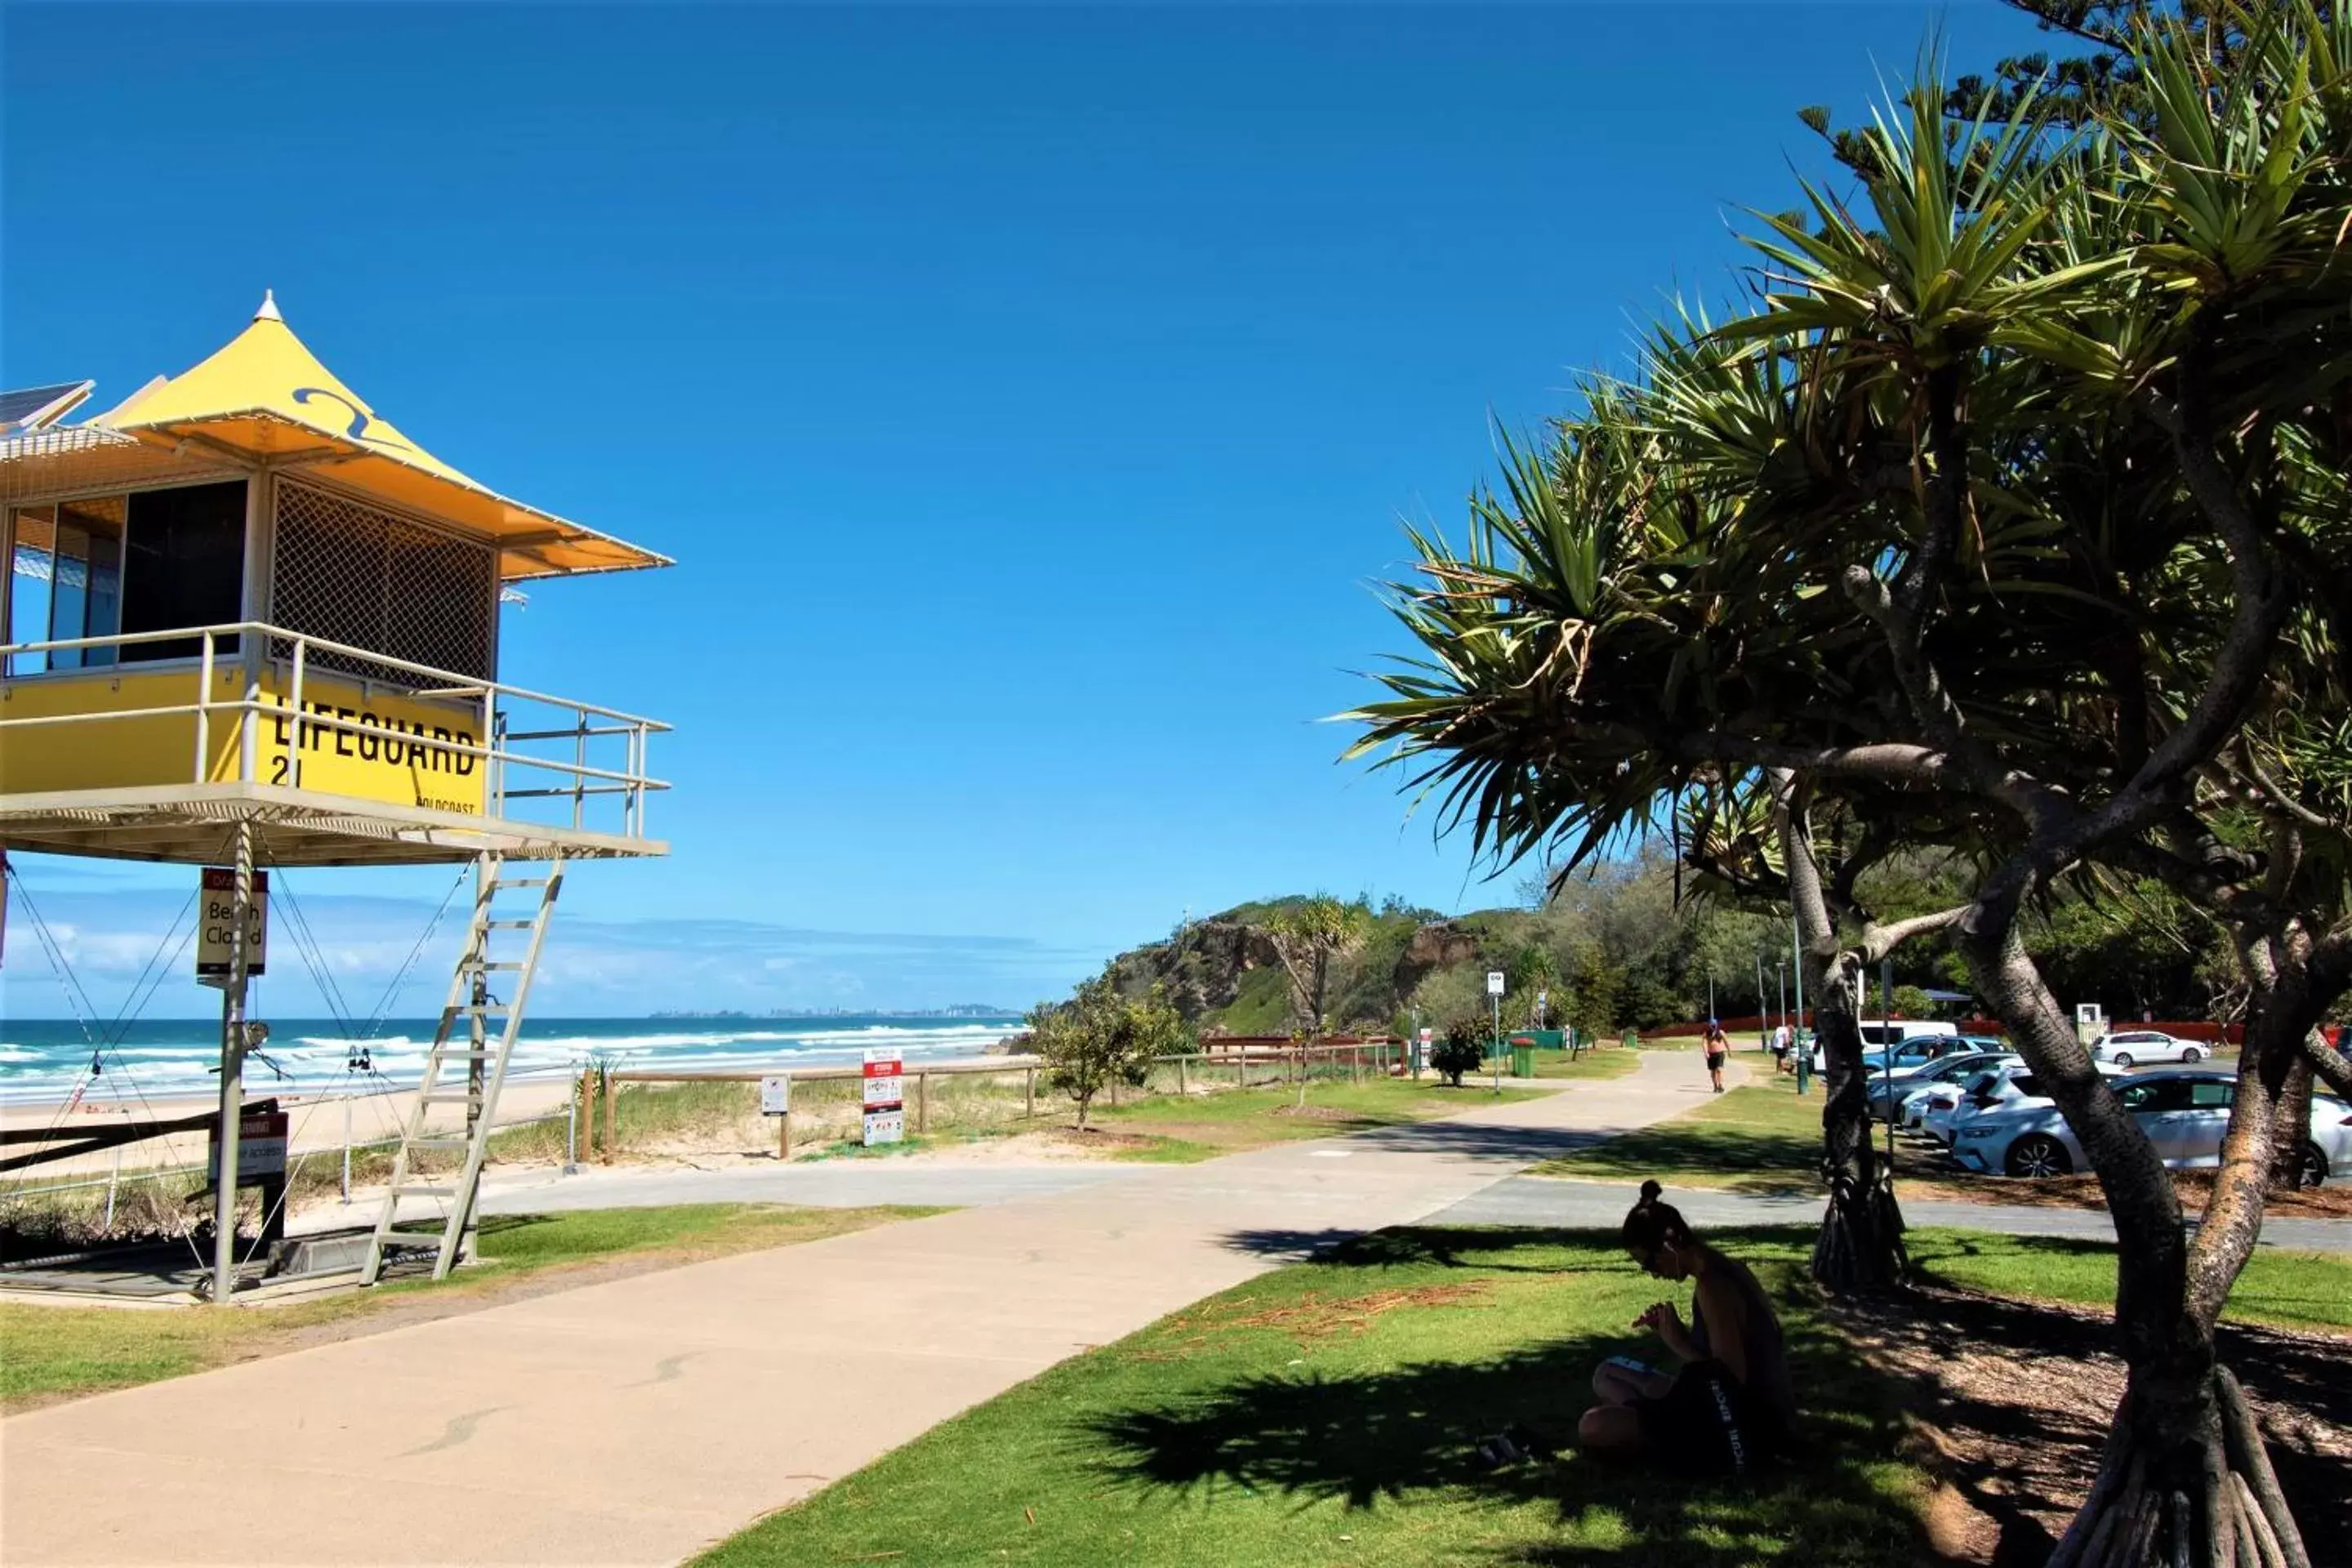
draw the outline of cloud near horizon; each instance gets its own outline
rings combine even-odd
[[[664,1010],[918,1009],[973,1003],[1016,1009],[1065,993],[1106,955],[1013,936],[839,931],[728,920],[612,921],[569,916],[558,910],[534,988],[530,1011],[541,1016],[631,1016]],[[434,922],[436,904],[426,900],[297,892],[299,906],[275,897],[270,913],[268,969],[256,1003],[263,1016],[418,1018],[438,1012],[469,913],[459,898]],[[193,929],[184,896],[150,889],[108,888],[100,881],[47,879],[34,896],[59,955],[100,1018],[113,1019],[142,994],[138,1016],[182,1016],[207,1010],[214,994],[194,981]],[[8,910],[5,966],[0,968],[0,1010],[17,1017],[67,1017],[78,1011],[22,900]],[[338,995],[329,998],[306,954],[313,954]]]

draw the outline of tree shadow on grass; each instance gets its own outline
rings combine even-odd
[[[1994,1441],[1945,1465],[1948,1479],[1969,1501],[2002,1525],[2003,1549],[1995,1562],[2039,1562],[2053,1542],[2042,1527],[2025,1519],[2013,1500],[2028,1494],[2068,1496],[2086,1486],[2107,1433],[2105,1404],[2082,1414],[2055,1408],[2048,1399],[1986,1397],[1944,1381],[1917,1389],[1914,1409],[1934,1426]],[[2245,1387],[2266,1432],[2273,1464],[2290,1505],[2307,1530],[2321,1520],[2352,1518],[2352,1468],[2332,1448],[2352,1427],[2352,1380],[2345,1372],[2347,1342],[2339,1338],[2225,1322],[2217,1332],[2217,1351]],[[1925,1289],[1886,1309],[1902,1314],[1900,1325],[1880,1324],[1882,1331],[1898,1331],[1941,1357],[1969,1350],[1999,1353],[2024,1367],[2051,1359],[2079,1364],[2104,1363],[2120,1389],[2111,1313],[2107,1310],[2045,1304],[1987,1295],[1938,1276],[1931,1260],[1918,1268]],[[2087,1247],[2112,1254],[2113,1246],[2060,1237],[2011,1237],[1979,1244],[1970,1239],[1938,1244],[1969,1252],[1980,1244],[2003,1249],[2078,1258]],[[2316,1427],[2333,1427],[2332,1441]]]
[[[1510,1273],[1552,1274],[1567,1267],[1590,1267],[1582,1248],[1615,1252],[1620,1239],[1614,1229],[1585,1227],[1535,1227],[1521,1226],[1423,1226],[1359,1232],[1336,1229],[1252,1228],[1227,1233],[1222,1243],[1232,1250],[1291,1261],[1316,1261],[1338,1267],[1362,1268],[1426,1264]],[[1809,1237],[1818,1226],[1809,1219],[1782,1226],[1706,1226],[1705,1238],[1735,1253],[1758,1245],[1786,1247],[1793,1237]],[[1513,1262],[1508,1255],[1573,1247],[1581,1254],[1573,1265],[1532,1257]]]
[[[1895,1457],[1901,1418],[1887,1384],[1855,1368],[1849,1352],[1808,1315],[1788,1319],[1789,1353],[1807,1410],[1794,1462],[1742,1482],[1700,1483],[1576,1455],[1489,1471],[1475,1456],[1480,1437],[1517,1424],[1566,1448],[1598,1363],[1613,1353],[1655,1354],[1633,1332],[1542,1337],[1507,1353],[1477,1362],[1424,1361],[1363,1373],[1249,1373],[1201,1394],[1101,1415],[1086,1426],[1087,1450],[1113,1484],[1130,1490],[1213,1499],[1224,1488],[1365,1510],[1466,1498],[1501,1510],[1539,1505],[1543,1539],[1490,1550],[1496,1562],[1558,1564],[1638,1561],[1720,1568],[1763,1562],[1877,1563],[1913,1556],[1917,1527],[1902,1497],[1874,1482],[1865,1465]],[[1537,1260],[1517,1266],[1494,1254],[1573,1243],[1587,1266],[1601,1233],[1404,1229],[1345,1240],[1320,1252],[1318,1263],[1339,1269],[1406,1263],[1517,1272],[1553,1272]]]

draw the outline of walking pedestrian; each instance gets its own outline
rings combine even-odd
[[[1724,1092],[1723,1070],[1728,1049],[1728,1040],[1718,1020],[1711,1018],[1708,1022],[1704,1038],[1706,1060],[1715,1094]]]

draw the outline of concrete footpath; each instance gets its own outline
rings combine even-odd
[[[1534,1163],[1689,1110],[1706,1094],[1705,1076],[1689,1053],[1650,1053],[1628,1078],[1407,1127],[1285,1145],[1192,1166],[1158,1168],[838,1237],[614,1280],[55,1407],[0,1422],[0,1559],[14,1565],[60,1563],[674,1563],[1047,1366],[1339,1237],[1427,1216]]]

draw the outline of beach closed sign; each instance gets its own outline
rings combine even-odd
[[[226,984],[230,974],[233,949],[236,873],[228,868],[207,868],[201,870],[200,921],[197,934],[196,975],[205,984]],[[265,973],[268,872],[260,869],[252,873],[252,892],[247,912],[245,957],[247,974],[257,976]]]
[[[868,1048],[864,1054],[863,1075],[863,1144],[867,1147],[901,1142],[904,1137],[903,1090],[903,1063],[898,1047]]]

